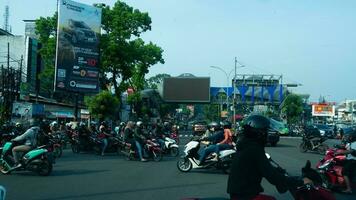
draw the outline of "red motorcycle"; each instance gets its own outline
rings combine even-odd
[[[343,166],[347,156],[343,155],[339,155],[335,156],[336,153],[344,152],[345,148],[338,146],[338,148],[330,149],[327,150],[325,155],[324,158],[317,163],[316,167],[323,180],[323,186],[329,189],[335,190],[337,191],[341,191],[346,189],[346,184],[343,175],[342,176]],[[352,188],[356,190],[356,182],[355,184],[356,177],[351,178],[352,184]],[[354,181],[352,181],[353,178]]]
[[[175,140],[175,141],[178,146],[179,142],[179,137],[178,132],[172,132],[170,138],[174,140]]]
[[[159,144],[153,139],[154,140],[146,140],[146,141],[143,147],[144,149],[147,153],[149,158],[151,158],[155,161],[158,162],[162,160],[162,151]],[[138,158],[139,157],[135,147],[133,148],[130,143],[127,143],[123,141],[120,141],[122,148],[121,146],[122,151],[121,152],[125,155],[126,155],[128,160],[134,160]]]

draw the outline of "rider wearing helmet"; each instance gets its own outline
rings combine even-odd
[[[218,152],[218,148],[217,144],[222,141],[223,141],[224,137],[224,132],[221,128],[220,124],[216,122],[211,122],[209,125],[209,131],[213,132],[211,133],[213,134],[209,137],[203,137],[201,140],[201,141],[210,142],[210,145],[204,149],[203,150],[200,155],[199,160],[197,163],[199,166],[203,165],[207,156],[214,152]]]
[[[346,147],[346,151],[338,153],[335,154],[338,155],[347,155],[346,158],[346,160],[344,164],[344,168],[342,171],[345,180],[346,186],[346,190],[345,190],[342,192],[348,193],[352,193],[351,182],[351,180],[350,180],[356,173],[356,137],[351,134],[347,135],[345,135],[345,138],[347,142]]]
[[[303,185],[303,181],[287,177],[271,165],[270,161],[266,157],[264,148],[267,140],[268,129],[270,125],[269,119],[261,115],[250,115],[244,122],[241,138],[236,145],[237,147],[237,152],[232,164],[231,171],[228,180],[227,193],[229,193],[232,200],[252,200],[263,196],[259,195],[263,190],[261,183],[263,177],[267,179],[272,184],[276,186],[279,192],[284,193],[290,188],[293,188],[298,185]],[[304,183],[311,183],[310,179],[304,177]]]
[[[15,127],[14,131],[15,135],[19,135],[23,133],[24,132],[23,127],[21,123],[17,122],[15,125]]]
[[[140,157],[141,161],[145,161],[147,160],[143,158],[143,154],[145,154],[145,151],[143,147],[146,137],[144,133],[143,126],[143,122],[141,121],[137,121],[136,123],[136,127],[134,133],[134,138],[135,142],[139,157]]]
[[[15,168],[21,167],[20,159],[19,153],[23,153],[27,152],[36,147],[37,143],[37,135],[38,135],[40,131],[40,126],[39,128],[38,124],[32,124],[30,128],[24,133],[11,140],[13,142],[25,142],[21,144],[23,145],[19,145],[13,148],[12,151],[15,164],[14,167]]]

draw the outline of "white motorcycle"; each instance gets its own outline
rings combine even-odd
[[[165,137],[164,140],[165,150],[164,148],[164,153],[167,153],[174,157],[177,157],[179,154],[179,147],[176,143],[176,141],[168,137]]]
[[[205,163],[201,166],[197,164],[197,160],[198,161],[200,156],[198,152],[200,148],[200,141],[198,140],[193,140],[191,141],[185,145],[184,152],[185,155],[180,158],[177,162],[177,166],[180,171],[184,172],[188,172],[192,169],[203,169],[215,167],[215,168],[220,169],[225,173],[228,174],[230,171],[231,166],[233,157],[237,150],[233,149],[223,150],[218,153],[218,155],[214,155],[212,154],[207,157]]]

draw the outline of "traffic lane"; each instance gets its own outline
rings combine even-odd
[[[40,177],[28,172],[17,172],[7,176],[1,176],[1,183],[8,189],[8,199],[38,199],[42,200],[69,199],[171,199],[180,199],[189,196],[200,196],[198,195],[213,196],[217,194],[221,196],[226,196],[225,189],[226,176],[219,171],[214,173],[214,171],[199,173],[196,172],[184,174],[178,171],[175,158],[166,158],[161,162],[149,162],[145,163],[134,161],[128,161],[113,155],[102,158],[98,156],[86,154],[72,154],[66,150],[63,158],[59,159],[54,168],[53,175],[46,177]]]

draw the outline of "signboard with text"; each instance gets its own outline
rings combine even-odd
[[[312,116],[322,116],[331,117],[335,116],[335,107],[334,105],[326,104],[313,104],[312,107]]]
[[[59,7],[58,21],[57,46],[55,78],[55,90],[61,90],[86,93],[91,92],[95,93],[99,91],[99,39],[101,27],[101,9],[91,6],[68,0],[60,0],[58,5]]]

